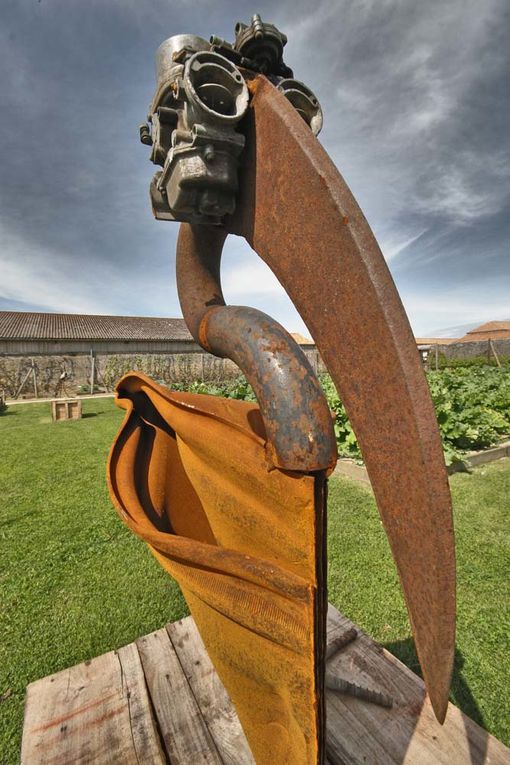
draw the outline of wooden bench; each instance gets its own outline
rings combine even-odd
[[[191,616],[137,640],[136,642],[30,684],[27,691],[21,765],[168,765],[255,765],[232,703],[213,668]],[[423,681],[398,660],[361,632],[358,637],[331,660],[327,667],[345,679],[391,696],[394,701],[391,710],[344,694],[327,691],[327,765],[509,765],[510,750],[451,704],[444,727],[437,724],[425,695]],[[354,625],[331,606],[328,615],[328,641]]]

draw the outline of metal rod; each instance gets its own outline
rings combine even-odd
[[[344,693],[359,699],[363,700],[388,708],[393,707],[393,699],[386,694],[368,688],[335,676],[328,670],[326,670],[326,676],[325,685],[328,690],[332,690],[337,692]]]
[[[358,634],[356,629],[353,627],[348,629],[343,633],[331,641],[327,643],[325,654],[326,661],[331,658],[340,650],[356,639]]]
[[[181,225],[177,249],[177,283],[180,303],[186,323],[195,340],[206,350],[222,358],[230,358],[239,366],[254,389],[266,430],[268,445],[268,457],[276,467],[305,472],[329,469],[336,463],[337,453],[332,417],[322,389],[304,352],[282,326],[261,311],[244,306],[226,306],[222,292],[220,276],[220,260],[226,233],[221,227]]]
[[[95,374],[95,356],[92,348],[90,352],[91,362],[90,385],[90,392],[91,396],[94,392]]]
[[[31,359],[32,372],[33,378],[33,382],[34,388],[35,398],[38,398],[38,387],[37,380],[36,367],[34,363],[33,359]]]

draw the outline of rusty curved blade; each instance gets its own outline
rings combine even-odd
[[[455,568],[453,524],[449,488],[434,410],[410,325],[380,249],[362,213],[336,167],[296,111],[264,77],[258,76],[250,84],[252,99],[246,123],[247,139],[237,212],[227,223],[228,231],[244,236],[281,282],[308,327],[339,392],[359,442],[400,577],[426,686],[437,718],[444,721],[453,665],[455,634]]]

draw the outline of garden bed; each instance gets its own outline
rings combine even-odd
[[[510,365],[501,368],[473,366],[427,372],[427,378],[442,440],[446,465],[451,466],[455,464],[460,468],[476,453],[500,444],[510,432]],[[335,431],[340,456],[361,461],[361,452],[344,408],[329,376],[325,375],[320,378],[330,406],[335,413]]]
[[[474,451],[466,453],[461,460],[457,460],[447,465],[447,471],[449,475],[459,472],[468,472],[474,467],[498,460],[506,457],[510,457],[510,440],[502,442],[494,447],[478,451]],[[342,475],[364,484],[371,485],[367,470],[362,461],[347,457],[340,457],[335,468],[335,474]]]

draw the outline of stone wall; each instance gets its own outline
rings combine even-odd
[[[488,342],[484,339],[483,341],[471,342],[453,343],[449,345],[440,346],[439,351],[448,359],[457,359],[488,358]],[[493,345],[499,358],[510,357],[510,339],[503,339],[499,340],[493,340]],[[491,363],[495,361],[491,353]]]
[[[228,359],[220,359],[207,353],[185,353],[167,354],[96,354],[95,359],[95,392],[113,390],[115,384],[122,375],[130,371],[142,372],[159,382],[170,386],[174,383],[190,383],[197,380],[209,382],[220,382],[234,379],[241,374],[238,366]],[[68,354],[63,355],[15,356],[0,356],[0,391],[4,390],[6,398],[14,398],[26,374],[30,373],[18,398],[35,398],[34,379],[34,369],[38,397],[55,397],[58,393],[59,378],[64,370],[67,375],[64,394],[89,393],[93,358],[89,355]],[[319,374],[326,370],[316,350],[304,350],[313,368]]]

